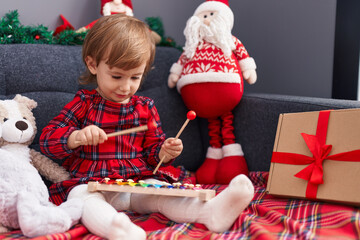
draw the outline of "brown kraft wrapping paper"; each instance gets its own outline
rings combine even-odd
[[[334,110],[329,112],[327,121],[320,120],[320,111],[309,112],[281,114],[279,118],[278,127],[275,140],[273,152],[273,157],[269,173],[269,178],[267,188],[268,193],[279,196],[287,197],[315,199],[325,201],[337,202],[355,205],[360,205],[360,159],[360,109],[347,109],[343,110]],[[315,154],[310,149],[309,145],[302,134],[309,135],[308,138],[317,142],[318,128],[323,128],[323,137],[325,145],[321,148],[329,151],[324,154],[323,160],[315,160],[314,162],[322,162],[312,174],[317,175],[312,177],[317,183],[313,184],[309,181],[295,176],[311,164],[308,163],[302,164],[281,163],[283,154],[285,155],[289,154],[298,158],[314,159]],[[313,196],[307,192],[310,184],[316,187],[312,191]],[[343,154],[347,155],[345,162],[341,157],[336,160],[336,156]],[[315,144],[315,151],[321,153],[321,150],[316,150],[322,144]],[[322,167],[322,175],[313,173],[315,172],[321,172]],[[328,158],[334,155],[335,159]]]

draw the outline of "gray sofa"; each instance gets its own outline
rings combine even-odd
[[[146,230],[148,239],[275,239],[327,239],[334,237],[342,239],[359,239],[358,226],[358,207],[327,204],[321,202],[278,198],[266,193],[266,186],[279,114],[281,113],[346,108],[360,108],[360,102],[340,100],[261,94],[245,94],[241,102],[234,110],[235,118],[234,122],[237,140],[242,146],[250,171],[250,176],[255,188],[255,196],[247,209],[241,213],[230,230],[223,233],[211,232],[200,224],[172,222],[157,213],[142,215],[131,212],[127,212],[134,222]],[[81,60],[81,46],[72,46],[18,44],[20,45],[0,45],[0,99],[12,98],[18,93],[38,101],[38,106],[34,111],[39,131],[31,147],[39,151],[38,141],[41,130],[54,116],[58,114],[64,105],[72,99],[76,91],[83,86],[78,85],[77,78],[85,68]],[[167,88],[167,79],[170,66],[178,59],[180,52],[175,48],[158,47],[154,68],[149,74],[139,93],[154,99],[162,121],[163,129],[168,136],[175,136],[186,119],[187,110],[177,90]],[[184,151],[173,164],[182,165],[189,170],[194,171],[202,164],[208,144],[207,120],[198,118],[188,124],[181,136],[184,144]],[[71,231],[42,237],[52,239],[58,238],[65,239],[101,239],[87,232],[83,225],[78,224]],[[2,234],[0,238],[13,239],[24,238],[18,230]],[[206,186],[220,193],[225,186],[213,184]]]
[[[57,115],[65,104],[71,100],[77,90],[84,87],[78,85],[77,80],[84,68],[81,58],[81,46],[74,46],[19,44],[15,45],[0,45],[0,99],[12,98],[18,93],[33,99],[38,102],[38,107],[33,111],[37,120],[38,132],[31,147],[39,151],[38,141],[41,130],[53,117]],[[245,94],[240,103],[234,110],[235,118],[234,122],[237,140],[242,146],[250,171],[269,171],[270,162],[277,126],[278,117],[280,113],[346,108],[360,108],[360,102],[354,101],[262,94]],[[156,57],[153,69],[148,75],[138,94],[150,97],[154,99],[162,121],[164,131],[168,137],[175,136],[186,119],[186,114],[188,110],[184,105],[180,96],[176,90],[167,88],[167,79],[171,65],[179,58],[181,52],[174,48],[157,47]],[[180,157],[173,163],[176,165],[183,165],[186,169],[194,171],[202,164],[208,144],[207,120],[198,118],[189,123],[181,136],[184,146],[184,150]],[[259,79],[259,81],[266,81],[266,79]]]

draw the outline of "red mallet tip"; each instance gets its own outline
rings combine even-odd
[[[196,118],[196,114],[195,111],[189,111],[187,114],[187,119],[192,120],[194,120]]]
[[[148,130],[152,130],[157,128],[157,125],[155,121],[152,121],[147,124],[148,128]]]

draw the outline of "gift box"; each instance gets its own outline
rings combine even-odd
[[[287,197],[302,198],[314,200],[328,201],[356,205],[360,205],[360,109],[346,109],[340,110],[294,113],[280,114],[269,174],[267,189],[268,194]]]

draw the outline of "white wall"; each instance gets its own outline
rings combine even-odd
[[[235,15],[233,34],[241,40],[258,65],[258,82],[252,86],[246,86],[246,92],[257,92],[320,97],[331,97],[332,89],[332,81],[335,27],[336,0],[230,0],[230,5]],[[64,0],[60,1],[50,0],[0,0],[0,15],[2,16],[11,9],[19,9],[20,19],[23,24],[43,24],[54,30],[61,23],[58,15],[62,14],[78,29],[100,16],[100,0]],[[147,17],[161,17],[164,25],[165,35],[172,37],[181,45],[185,42],[183,31],[186,21],[193,13],[196,8],[204,0],[132,0],[136,17],[143,20]]]
[[[60,14],[64,15],[75,28],[79,28],[89,23],[100,16],[100,1],[94,0],[63,0],[59,1],[53,0],[0,0],[0,18],[10,11],[18,9],[20,22],[24,25],[35,25],[42,24],[51,30],[55,30],[56,27],[62,24],[60,17]]]

